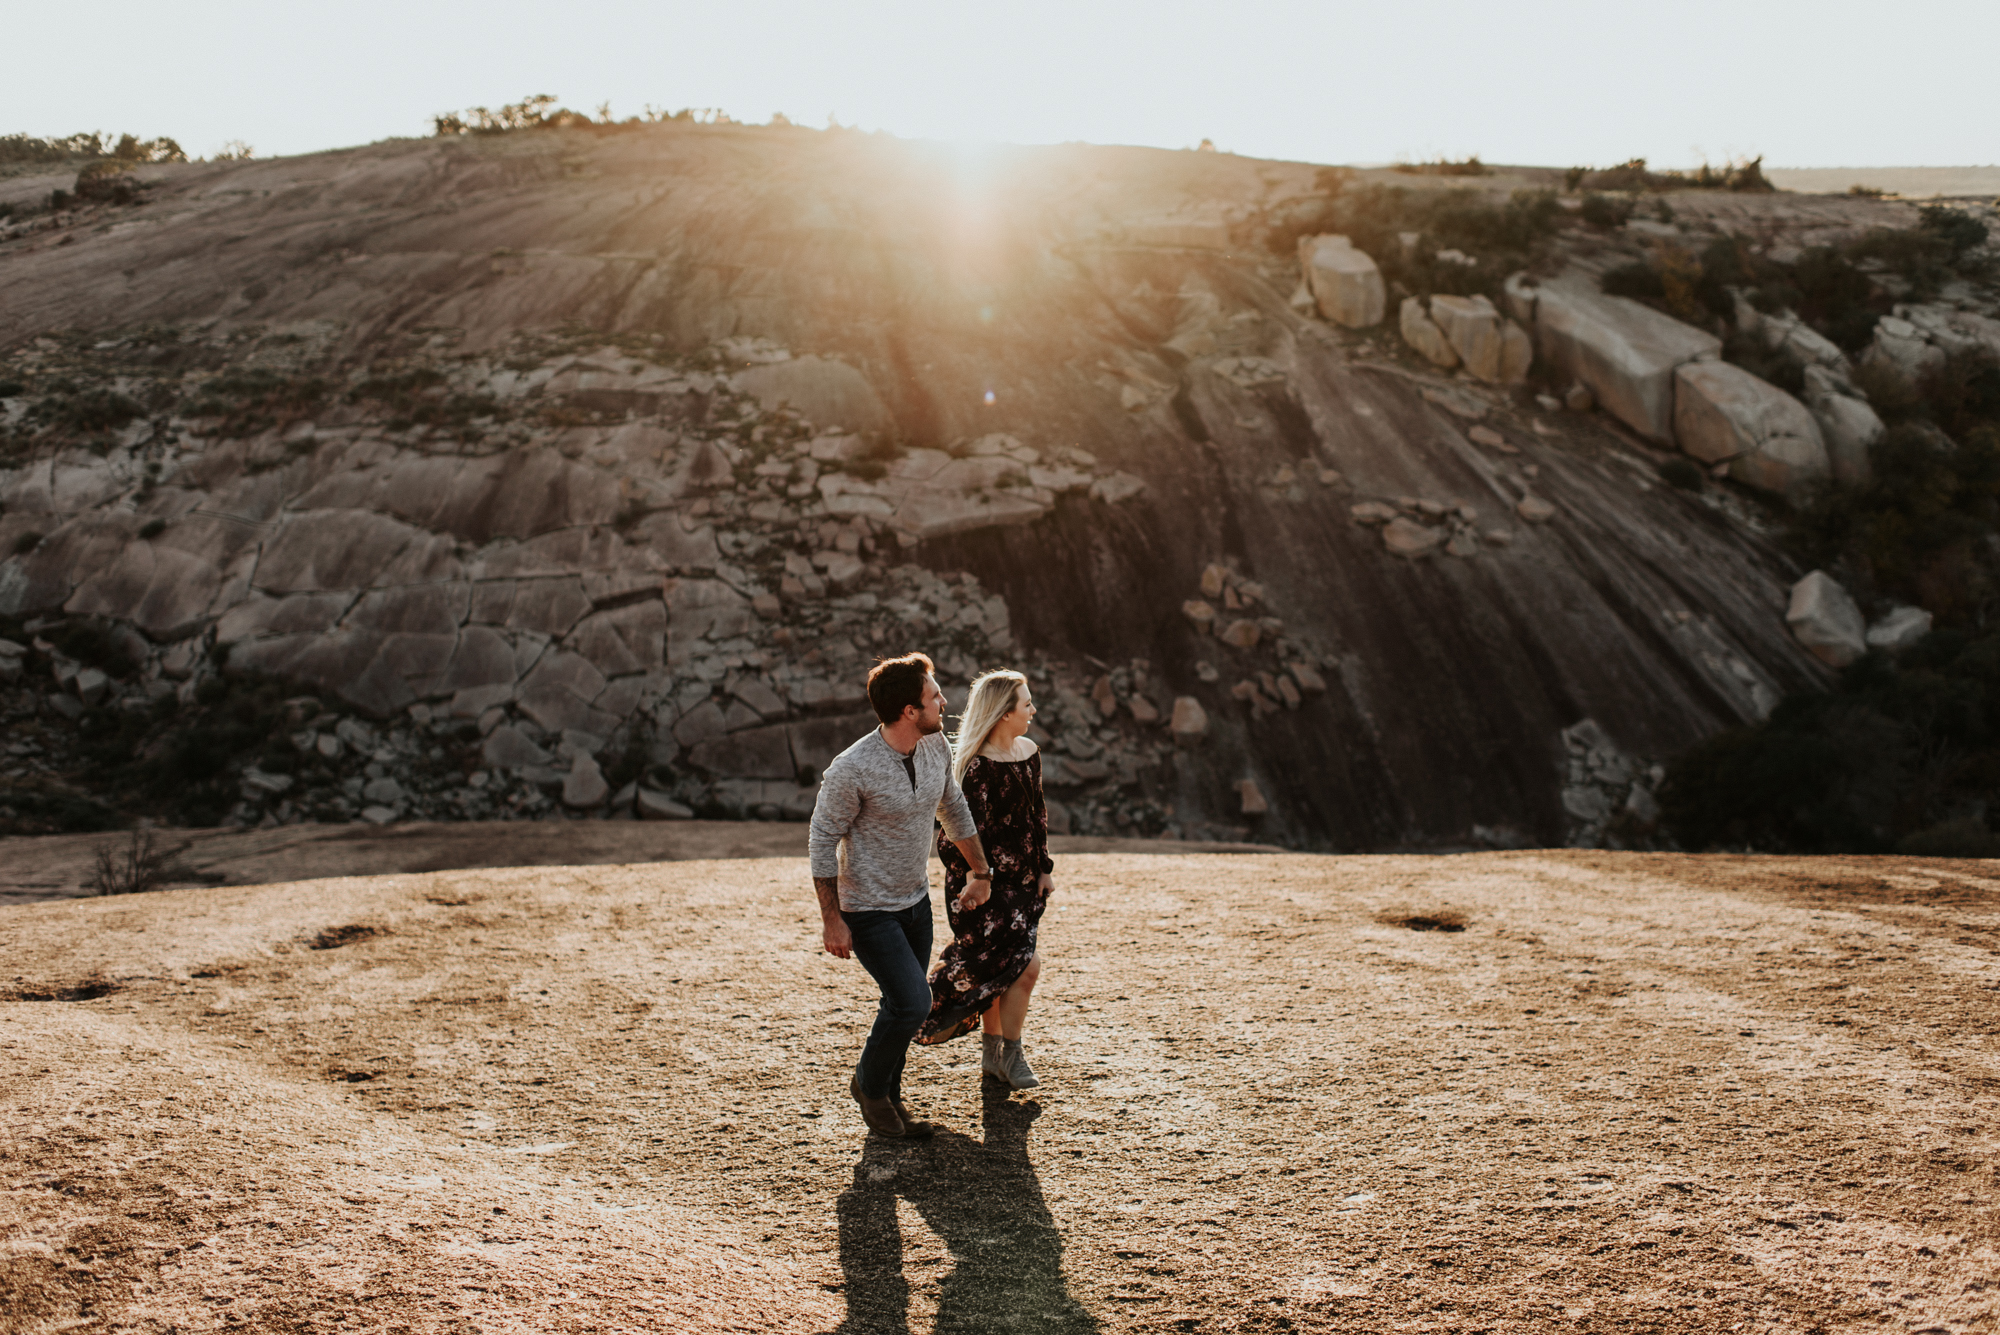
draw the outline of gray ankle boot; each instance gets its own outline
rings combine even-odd
[[[982,1032],[982,1074],[1011,1085],[1011,1071],[1006,1059],[1005,1039],[996,1034]]]
[[[1003,1047],[1002,1060],[1007,1069],[1006,1079],[1013,1089],[1022,1090],[1038,1087],[1040,1081],[1025,1058],[1021,1041],[1017,1040],[1002,1040]]]

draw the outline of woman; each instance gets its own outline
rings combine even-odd
[[[992,870],[991,882],[967,882],[968,864],[953,843],[940,839],[939,852],[947,870],[947,912],[953,938],[930,977],[933,1005],[917,1036],[921,1044],[941,1043],[983,1026],[983,1072],[1019,1090],[1040,1084],[1022,1052],[1021,1036],[1031,993],[1038,977],[1037,928],[1053,885],[1038,747],[1024,735],[1037,713],[1026,678],[1014,670],[992,670],[974,680],[954,744],[953,772],[971,809]]]

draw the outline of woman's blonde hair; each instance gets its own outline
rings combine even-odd
[[[952,738],[953,754],[952,774],[955,781],[962,783],[967,768],[1001,718],[1013,710],[1018,703],[1020,689],[1028,685],[1024,673],[1007,669],[993,669],[979,675],[971,685],[966,706],[961,716],[959,729]]]

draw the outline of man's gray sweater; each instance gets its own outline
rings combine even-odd
[[[934,817],[955,842],[977,833],[967,802],[951,773],[951,750],[942,732],[922,737],[908,763],[873,729],[827,765],[810,825],[809,851],[813,877],[838,879],[839,906],[847,912],[890,911],[907,908],[928,894],[928,868]]]

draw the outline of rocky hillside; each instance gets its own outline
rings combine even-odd
[[[685,124],[396,142],[290,160],[144,168],[120,199],[47,206],[62,175],[0,181],[0,631],[9,748],[0,811],[20,830],[147,813],[186,823],[568,815],[801,817],[823,763],[868,723],[858,684],[872,655],[926,648],[955,687],[982,666],[1017,662],[1035,673],[1059,819],[1079,833],[1165,833],[1339,849],[1644,838],[1660,760],[1827,677],[1784,619],[1797,570],[1771,541],[1772,492],[1838,457],[1772,440],[1809,434],[1716,359],[1716,335],[1598,288],[1597,277],[1658,241],[1645,221],[1594,227],[1550,196],[1546,243],[1498,301],[1413,283],[1391,258],[1313,237],[1330,195],[1324,171],[1217,154],[1075,147],[966,154],[853,133]],[[1690,195],[1670,231],[1753,237],[1760,253],[1880,222],[1909,226],[1915,210],[1870,200]],[[1663,486],[1683,448],[1734,482]],[[1435,272],[1470,257],[1409,232],[1399,241]],[[1488,199],[1549,182],[1519,173],[1470,183]]]

